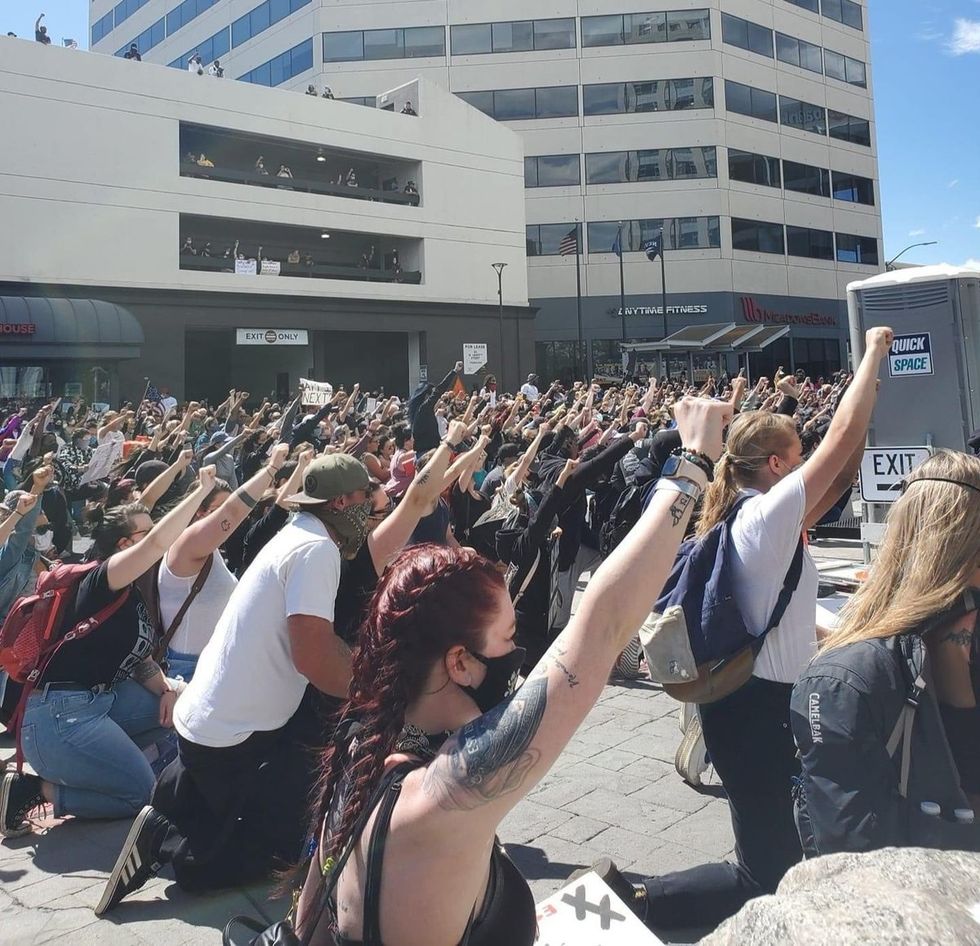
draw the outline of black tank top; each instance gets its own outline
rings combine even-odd
[[[537,929],[535,904],[529,885],[497,842],[492,851],[488,888],[482,908],[471,917],[459,946],[533,946]],[[335,899],[331,898],[326,908],[333,942],[336,946],[383,946],[380,936],[380,893],[384,846],[389,831],[391,817],[403,779],[409,770],[407,766],[390,784],[379,804],[379,811],[371,834],[367,860],[367,873],[364,898],[363,941],[353,940],[341,935],[338,930]]]

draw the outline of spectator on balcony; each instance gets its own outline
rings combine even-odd
[[[399,187],[397,176],[384,181],[382,187],[383,190],[387,192],[398,192]]]
[[[210,242],[206,242],[199,252],[198,256],[210,258],[212,255]]]
[[[284,179],[292,179],[293,175],[290,168],[282,163],[276,175],[276,177]],[[284,184],[280,184],[276,187],[287,189],[292,189],[291,185]]]
[[[264,164],[264,158],[260,155],[257,159],[254,166],[255,173],[265,176],[270,175]]]
[[[287,257],[287,263],[297,265],[300,263],[300,252],[297,248],[293,248],[290,252]]]
[[[124,54],[123,58],[128,60],[141,61],[141,56],[137,44],[133,41],[128,51]]]
[[[318,94],[314,85],[313,84],[309,84],[305,93],[305,94],[310,96],[317,97]]]
[[[358,268],[363,269],[368,269],[375,268],[377,263],[375,246],[371,243],[364,251],[358,264]]]
[[[46,26],[41,25],[41,20],[46,16],[43,12],[37,19],[35,25],[35,37],[36,41],[45,45],[51,45],[51,40],[49,35],[48,35]]]
[[[417,116],[418,113],[414,110],[411,101],[406,101],[401,113],[406,115]]]
[[[419,192],[416,185],[414,181],[409,180],[404,187],[403,192],[405,195],[414,196],[419,196]]]
[[[208,73],[211,76],[217,78],[223,78],[224,74],[224,69],[221,67],[219,59],[215,59],[213,63],[209,66]]]
[[[330,87],[325,85],[322,95],[323,98],[328,99],[334,99],[335,97]]]
[[[202,58],[198,53],[194,53],[188,60],[188,71],[191,73],[195,73],[199,75],[203,75],[204,71]]]
[[[194,256],[198,255],[196,249],[193,245],[192,237],[188,235],[180,249],[180,255],[190,255]]]
[[[198,166],[206,168],[213,168],[214,164],[206,155],[206,154],[202,152],[199,157],[197,161]]]
[[[354,168],[350,167],[343,181],[346,186],[354,188],[358,187],[357,175]]]
[[[306,253],[303,257],[302,264],[311,271],[315,264],[313,256],[309,253]]]

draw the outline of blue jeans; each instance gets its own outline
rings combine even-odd
[[[182,653],[168,648],[166,656],[167,664],[167,677],[171,679],[179,678],[186,682],[190,682],[196,669],[200,655]]]
[[[3,473],[3,479],[5,490],[8,492],[19,487],[21,477],[22,461],[15,461],[10,457],[4,462]]]
[[[72,815],[90,818],[121,818],[134,816],[148,803],[155,783],[154,773],[140,747],[161,738],[168,732],[159,726],[159,697],[132,680],[125,680],[110,690],[46,690],[43,686],[29,697],[22,726],[21,741],[25,758],[38,775],[55,785],[54,816]]]

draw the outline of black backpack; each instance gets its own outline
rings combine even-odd
[[[599,531],[599,549],[602,556],[607,556],[617,547],[640,518],[648,496],[656,482],[655,479],[640,486],[634,482],[623,489],[613,506],[607,518],[601,523]]]

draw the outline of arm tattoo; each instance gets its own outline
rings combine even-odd
[[[580,682],[575,673],[571,672],[561,658],[566,653],[566,649],[556,642],[552,646],[532,675],[536,677],[546,675],[548,670],[549,666],[555,666],[562,672],[566,679],[570,689],[576,687]]]
[[[547,678],[538,677],[528,681],[505,702],[462,728],[427,768],[422,786],[424,793],[436,800],[440,808],[447,811],[473,810],[520,789],[530,771],[541,756],[540,750],[529,747],[544,716],[547,699]]]
[[[220,523],[220,527],[223,532],[227,533],[231,531],[232,523],[228,518],[223,518]]]
[[[254,508],[258,502],[246,491],[245,487],[241,487],[234,492],[236,498],[250,509]]]
[[[685,494],[679,494],[677,498],[671,506],[669,510],[672,520],[673,526],[676,527],[681,521],[692,501],[690,497]]]
[[[134,681],[142,684],[163,672],[154,660],[147,658],[136,665],[131,676]]]
[[[941,638],[941,643],[949,642],[957,646],[968,647],[971,645],[974,635],[972,631],[954,629],[950,631]]]

